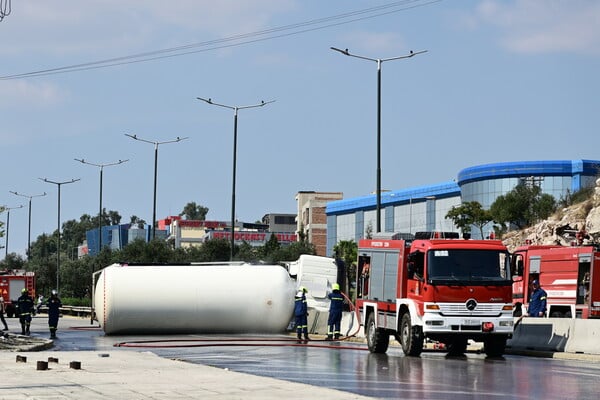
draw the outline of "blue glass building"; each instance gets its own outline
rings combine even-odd
[[[458,232],[452,221],[445,219],[445,215],[453,206],[457,206],[464,202],[477,201],[487,210],[498,196],[506,194],[521,182],[539,185],[544,193],[550,194],[558,200],[585,187],[593,186],[600,175],[600,160],[559,160],[557,161],[531,161],[488,164],[466,168],[459,172],[456,181],[381,193],[381,227],[384,232],[413,233],[419,231],[443,231]],[[376,225],[376,194],[366,196],[329,202],[326,207],[327,223],[327,254],[331,256],[334,245],[341,240],[358,240],[365,237],[368,231],[373,231]],[[478,238],[479,232],[472,230],[473,238]]]

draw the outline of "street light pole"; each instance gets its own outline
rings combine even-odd
[[[130,160],[118,160],[117,162],[96,164],[97,163],[93,163],[83,160],[85,159],[74,159],[83,164],[94,166],[100,168],[100,176],[99,199],[99,216],[98,214],[99,222],[99,236],[98,255],[102,249],[102,224],[103,214],[102,201],[103,195],[102,197],[103,189],[103,171],[104,167],[112,166],[121,164],[126,162]]]
[[[44,182],[57,185],[58,191],[58,202],[57,211],[58,209],[57,216],[58,224],[57,255],[56,281],[56,289],[60,294],[59,283],[60,259],[60,246],[61,242],[60,225],[60,212],[61,190],[61,186],[64,184],[68,184],[76,182],[81,179],[72,179],[69,181],[63,181],[59,182],[50,180],[46,178],[38,178]]]
[[[410,51],[410,54],[382,59],[380,58],[377,59],[349,53],[348,49],[343,50],[335,47],[331,47],[329,48],[344,55],[370,61],[377,62],[377,162],[376,197],[377,201],[376,208],[376,232],[381,232],[381,68],[383,62],[401,59],[410,58],[416,55],[428,52],[425,50],[416,52]]]
[[[276,100],[266,101],[261,101],[261,103],[243,106],[232,106],[213,102],[209,97],[208,99],[197,97],[198,100],[201,100],[209,104],[233,110],[234,112],[234,127],[233,150],[233,160],[232,183],[232,195],[231,218],[230,259],[232,262],[234,253],[234,246],[235,208],[236,177],[237,142],[237,132],[238,110],[252,108],[262,107],[267,104],[274,102]]]
[[[182,141],[188,139],[188,137],[181,138],[176,136],[176,139],[161,142],[157,141],[152,141],[140,138],[135,135],[125,134],[127,136],[135,140],[147,143],[153,144],[155,149],[154,162],[154,181],[153,204],[153,210],[152,235],[152,239],[155,239],[155,235],[156,227],[155,229],[156,221],[156,206],[157,184],[157,176],[158,154],[158,149],[159,145],[163,144],[174,143]]]
[[[30,236],[31,238],[31,214],[32,198],[35,197],[39,197],[46,196],[46,192],[41,193],[43,194],[31,195],[27,195],[19,193],[15,191],[10,191],[10,193],[12,193],[18,196],[25,197],[29,199],[29,208],[28,215],[29,213],[28,226],[28,238],[27,257],[28,261],[30,260],[31,244],[30,246],[31,241]]]
[[[10,214],[10,210],[22,208],[23,206],[24,205],[20,205],[16,207],[6,207],[2,208],[7,212],[6,232],[5,249],[5,261],[6,261],[8,253],[9,235],[9,230]]]

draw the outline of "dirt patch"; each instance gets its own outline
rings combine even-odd
[[[35,337],[20,335],[5,332],[0,335],[0,351],[35,351],[44,350],[52,347],[53,343],[51,340]]]

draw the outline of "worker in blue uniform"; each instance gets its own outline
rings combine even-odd
[[[59,319],[60,311],[60,307],[62,307],[61,301],[56,290],[52,290],[50,298],[47,300],[48,314],[48,322],[50,333],[50,338],[52,339],[56,338],[56,333]]]
[[[340,291],[340,287],[338,283],[334,283],[332,286],[332,292],[327,295],[330,301],[330,305],[328,321],[328,332],[326,340],[338,340],[340,336],[341,323],[344,299]]]
[[[21,292],[21,296],[17,299],[17,306],[19,313],[19,318],[22,330],[21,333],[24,335],[30,335],[30,326],[35,309],[34,308],[34,299],[30,296],[27,288],[23,288]]]
[[[533,290],[531,294],[529,303],[528,314],[531,317],[541,317],[545,316],[547,303],[547,293],[541,288],[538,280],[533,280],[531,284]]]
[[[294,312],[296,329],[298,341],[301,342],[303,335],[305,341],[310,340],[308,333],[308,320],[307,322],[308,315],[306,295],[308,291],[305,287],[301,287],[298,291],[295,297],[295,305]]]

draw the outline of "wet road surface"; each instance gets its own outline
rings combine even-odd
[[[406,357],[398,347],[392,345],[386,354],[370,354],[363,343],[311,341],[304,347],[286,335],[251,336],[193,335],[107,336],[95,325],[91,326],[89,320],[67,317],[61,319],[54,349],[64,351],[88,350],[101,351],[120,349],[124,351],[150,351],[160,356],[252,374],[331,388],[377,398],[428,399],[482,399],[557,399],[598,400],[600,390],[600,362],[561,360],[507,355],[503,358],[491,359],[482,354],[471,353],[459,358],[448,358],[444,352],[425,352],[419,357]],[[32,330],[34,336],[46,336],[46,319],[40,316],[34,319]],[[12,319],[9,325],[13,326],[16,320]]]

